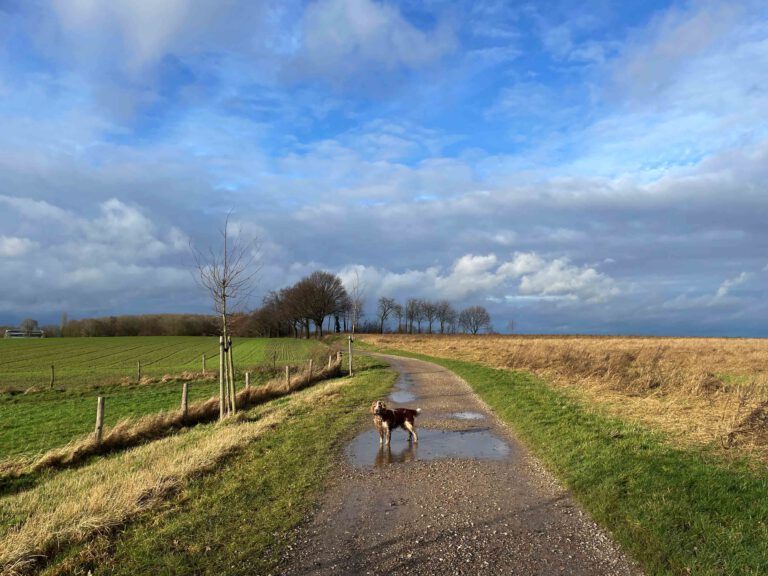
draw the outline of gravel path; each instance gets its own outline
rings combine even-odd
[[[402,375],[388,402],[390,407],[403,406],[423,408],[416,422],[420,443],[411,447],[404,430],[393,431],[391,450],[379,450],[378,437],[371,427],[346,447],[336,475],[313,517],[298,529],[298,539],[278,573],[288,575],[364,574],[453,575],[497,574],[502,575],[640,575],[642,571],[624,556],[616,544],[586,514],[498,420],[463,380],[444,368],[423,361],[380,355]]]

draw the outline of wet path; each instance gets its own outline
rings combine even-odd
[[[373,425],[347,445],[333,482],[315,514],[299,531],[298,541],[279,574],[389,574],[402,571],[409,574],[582,574],[586,575],[641,574],[638,568],[626,560],[607,535],[595,525],[529,454],[461,379],[442,367],[422,361],[381,355],[401,375],[387,402],[391,407],[404,406],[423,409],[416,422],[420,443],[410,444],[404,429],[393,431],[390,449],[380,447]]]

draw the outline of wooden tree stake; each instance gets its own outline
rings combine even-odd
[[[50,367],[51,371],[50,384],[50,389],[53,389],[55,381],[55,368],[53,364],[52,363]]]
[[[141,362],[139,359],[137,362],[137,383],[140,383],[141,379],[141,368],[142,370]]]
[[[286,379],[286,391],[290,391],[290,367],[286,365],[285,369]]]
[[[204,352],[202,355],[202,374],[204,378],[206,375],[206,355]]]
[[[231,337],[228,338],[227,354],[229,382],[230,410],[231,414],[235,414],[237,409],[236,404],[235,374],[232,347],[233,349]]]
[[[311,357],[309,360],[309,378],[311,381],[313,370],[313,360]]]
[[[250,372],[246,372],[245,375],[245,388],[248,389],[250,388]]]
[[[219,345],[219,382],[220,400],[219,404],[220,410],[220,419],[223,419],[225,415],[225,397],[224,374],[224,341],[223,336],[220,336]]]

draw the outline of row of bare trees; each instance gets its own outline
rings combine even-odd
[[[398,303],[394,298],[382,297],[378,299],[377,314],[379,332],[383,333],[388,319],[396,320],[396,332],[417,333],[454,333],[460,330],[468,333],[475,334],[482,330],[491,331],[491,317],[483,306],[474,306],[458,311],[446,300],[433,301],[425,299],[410,298],[403,304]]]
[[[293,285],[276,292],[270,292],[264,299],[262,307],[250,314],[248,331],[256,335],[274,337],[280,336],[309,337],[313,326],[315,334],[319,337],[323,336],[325,320],[333,321],[332,331],[339,332],[351,329],[351,320],[353,309],[353,302],[339,278],[335,275],[324,271],[316,271]]]

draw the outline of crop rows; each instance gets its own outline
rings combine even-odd
[[[31,387],[46,388],[50,385],[51,365],[54,365],[55,387],[76,388],[82,386],[117,382],[136,378],[140,361],[142,376],[158,377],[190,371],[199,372],[202,368],[202,355],[206,354],[208,370],[217,371],[218,337],[117,337],[113,338],[67,338],[40,340],[0,340],[0,390],[24,390]],[[304,362],[320,345],[315,342],[276,343],[266,339],[235,339],[234,359],[238,369],[250,368],[275,362],[279,365]]]
[[[110,426],[123,418],[178,408],[181,395],[181,385],[178,381],[158,382],[147,385],[122,385],[136,382],[136,361],[142,361],[142,374],[155,377],[202,370],[202,353],[207,355],[207,369],[210,375],[218,370],[218,337],[120,337],[114,338],[71,338],[43,340],[0,340],[0,462],[6,457],[36,454],[88,433],[93,429],[96,396],[104,396],[106,400],[105,425]],[[302,365],[311,357],[318,359],[327,358],[328,348],[317,341],[252,339],[236,339],[234,357],[237,369],[241,371],[265,365]],[[218,394],[218,384],[215,379],[192,381],[188,389],[191,402]],[[270,378],[270,373],[256,371],[250,381],[255,385]],[[53,390],[49,390],[50,363],[56,366],[56,382]],[[31,393],[3,393],[2,391],[27,391]],[[243,385],[242,373],[238,378],[238,387]]]

